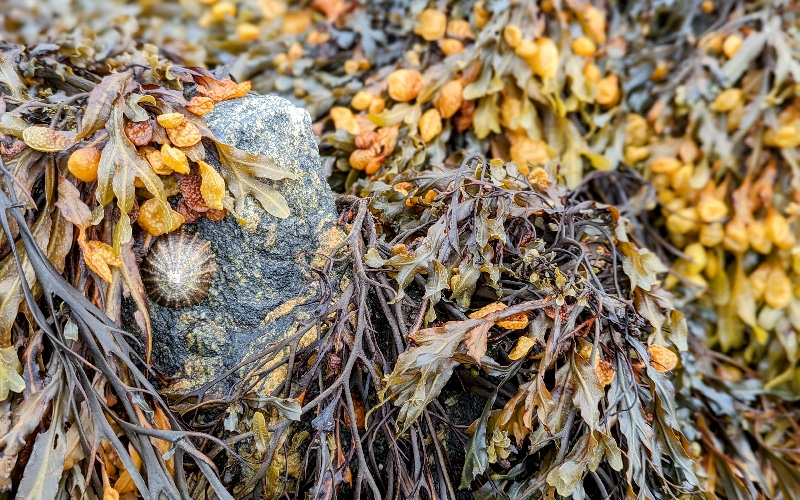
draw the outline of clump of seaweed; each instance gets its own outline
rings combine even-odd
[[[322,299],[317,317],[287,339],[241,363],[250,374],[223,400],[203,400],[215,380],[191,396],[196,402],[183,404],[185,413],[201,408],[226,408],[216,423],[251,420],[253,438],[263,457],[285,456],[281,467],[266,459],[248,487],[263,478],[263,490],[274,493],[284,487],[281,471],[293,479],[294,497],[308,491],[314,498],[332,490],[376,497],[437,496],[456,499],[459,488],[474,490],[480,499],[504,494],[535,498],[555,492],[565,497],[575,493],[623,499],[631,492],[655,497],[700,491],[700,484],[689,455],[669,374],[687,347],[687,322],[658,283],[666,268],[655,254],[639,245],[615,207],[565,195],[542,169],[535,185],[512,164],[472,156],[457,169],[437,169],[398,177],[346,205],[341,218],[350,235],[319,273],[322,279],[344,264],[348,278],[330,306]],[[261,379],[288,368],[294,375],[264,399],[253,390]],[[472,416],[457,413],[447,387],[459,387],[473,393]],[[246,400],[279,403],[270,410],[253,412],[231,403]],[[298,462],[293,446],[307,441],[306,462]],[[292,400],[301,404],[293,410],[297,424],[285,417]],[[463,463],[461,473],[451,467]]]

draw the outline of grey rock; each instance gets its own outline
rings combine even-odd
[[[333,195],[323,174],[309,114],[281,97],[249,95],[240,99],[219,103],[206,119],[210,128],[218,139],[241,149],[273,158],[278,165],[303,176],[298,180],[265,181],[284,194],[292,214],[287,219],[279,219],[267,213],[255,199],[248,197],[241,215],[247,222],[244,226],[229,214],[221,223],[200,219],[196,225],[201,237],[209,241],[216,254],[218,270],[208,297],[196,306],[182,309],[169,309],[150,302],[153,337],[153,359],[157,368],[173,379],[166,391],[179,396],[197,388],[273,342],[279,341],[296,331],[296,322],[309,317],[316,307],[320,291],[302,262],[310,263],[315,253],[327,254],[342,238],[342,231],[335,225],[336,217]],[[213,387],[212,394],[223,393],[242,376],[242,370]],[[259,392],[270,391],[284,380],[285,374],[278,372],[262,385]]]

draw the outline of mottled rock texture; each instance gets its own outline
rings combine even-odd
[[[184,394],[231,368],[245,358],[295,331],[297,319],[308,318],[318,304],[313,300],[319,292],[302,262],[310,262],[314,252],[326,253],[343,239],[337,226],[333,195],[322,172],[317,147],[312,134],[310,115],[282,97],[249,95],[243,98],[218,104],[206,119],[218,139],[241,149],[273,158],[279,166],[303,176],[298,180],[264,181],[278,189],[286,198],[292,214],[287,219],[279,219],[264,211],[258,202],[249,196],[242,215],[248,223],[241,225],[230,214],[221,223],[201,219],[195,227],[201,236],[210,242],[216,254],[218,270],[208,297],[198,305],[183,309],[166,309],[150,301],[151,315],[154,334],[153,357],[155,365],[174,380],[166,391],[175,394]],[[227,378],[210,392],[223,393],[242,376],[241,371]],[[269,390],[284,379],[278,372],[261,390]]]

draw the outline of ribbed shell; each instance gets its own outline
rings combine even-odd
[[[161,306],[172,308],[182,308],[196,305],[208,295],[217,268],[214,254],[208,241],[203,240],[196,234],[181,232],[159,237],[140,267],[144,287],[151,299]]]

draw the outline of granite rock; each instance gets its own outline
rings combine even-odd
[[[205,118],[217,139],[241,149],[273,158],[279,166],[301,175],[299,180],[265,181],[285,195],[291,212],[289,217],[281,220],[267,213],[255,199],[249,196],[240,215],[247,221],[244,226],[229,214],[221,223],[201,219],[195,226],[201,237],[209,241],[216,254],[218,270],[208,297],[196,306],[182,309],[169,309],[150,302],[153,333],[153,359],[157,368],[173,379],[166,391],[179,396],[195,389],[254,353],[296,331],[296,322],[310,316],[318,305],[314,300],[319,292],[303,262],[309,263],[316,252],[326,254],[344,238],[335,223],[337,218],[333,195],[324,177],[308,113],[280,97],[249,95],[243,98],[217,104],[214,111]],[[214,387],[211,393],[223,393],[242,376],[241,371]],[[268,381],[261,389],[266,392],[284,380],[277,371],[272,382]]]

